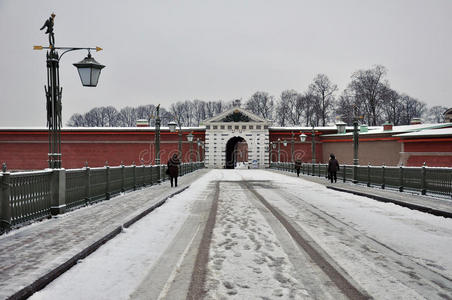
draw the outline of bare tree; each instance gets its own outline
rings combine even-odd
[[[119,125],[119,114],[117,110],[112,106],[108,106],[106,107],[101,107],[101,114],[103,121],[103,126],[108,127],[115,127]]]
[[[395,125],[399,125],[401,121],[402,112],[403,108],[400,95],[395,91],[389,88],[388,87],[384,93],[384,100],[383,117],[384,121],[389,121],[393,123]]]
[[[404,94],[404,95],[401,96],[401,101],[403,108],[401,118],[401,124],[405,125],[410,124],[411,120],[414,118],[421,118],[424,113],[425,113],[426,109],[426,104],[416,99]]]
[[[274,106],[274,97],[265,92],[257,91],[259,92],[254,93],[251,97],[247,102],[245,106],[246,109],[261,117],[265,119],[272,119],[273,112]]]
[[[122,108],[119,113],[118,120],[119,118],[119,126],[128,127],[132,127],[136,126],[137,116],[137,112],[136,108],[131,107],[127,106],[127,107]]]
[[[314,79],[314,81],[309,87],[310,92],[315,96],[315,105],[316,123],[319,123],[323,126],[325,126],[330,116],[331,111],[334,107],[334,103],[335,99],[334,94],[337,90],[337,85],[332,83],[329,79],[325,74],[318,74]]]
[[[378,65],[373,68],[368,70],[359,70],[351,75],[352,81],[349,86],[350,90],[354,93],[355,102],[362,103],[365,109],[365,116],[367,119],[369,125],[375,126],[381,122],[381,113],[384,102],[384,95],[388,87],[388,83],[383,79],[386,73],[386,69],[382,65]]]
[[[429,122],[436,123],[443,123],[444,121],[444,112],[449,108],[442,106],[433,106],[428,110],[427,119]]]
[[[286,90],[281,93],[280,99],[277,103],[276,108],[276,114],[275,118],[278,125],[283,127],[287,125],[292,121],[290,119],[291,115],[291,110],[292,104],[296,102],[297,97],[299,96],[297,92],[294,90]]]
[[[67,124],[67,126],[74,127],[82,127],[86,126],[85,123],[85,117],[78,113],[74,113],[70,118]]]

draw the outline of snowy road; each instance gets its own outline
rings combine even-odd
[[[192,274],[203,278],[206,299],[339,299],[348,297],[340,282],[345,281],[362,295],[380,299],[452,299],[452,220],[357,196],[327,189],[321,185],[296,178],[262,170],[212,170],[196,181],[184,192],[170,199],[162,206],[112,240],[32,297],[32,299],[185,299],[189,290],[193,288]],[[264,203],[273,207],[308,245],[303,248]],[[203,243],[212,205],[216,208],[216,217],[207,248]],[[207,264],[194,265],[200,254],[205,253]],[[328,271],[324,264],[334,268],[334,272]],[[321,257],[320,263],[310,251]]]

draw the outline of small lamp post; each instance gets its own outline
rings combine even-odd
[[[278,153],[277,151],[278,155],[278,164],[280,161],[280,147],[281,141],[279,137],[278,140]]]
[[[312,163],[315,164],[316,162],[316,153],[315,132],[314,125],[312,128],[311,142],[312,144]]]
[[[191,131],[187,136],[187,139],[190,144],[189,155],[189,161],[191,164],[192,160],[192,156],[191,158],[192,154],[193,142],[193,137],[194,137]]]

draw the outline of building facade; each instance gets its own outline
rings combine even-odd
[[[341,164],[353,164],[353,140],[352,127],[346,127],[346,131],[338,132],[337,126],[321,127],[272,127],[269,122],[237,106],[204,122],[200,127],[182,127],[180,132],[172,132],[166,127],[161,127],[160,138],[160,155],[161,163],[165,164],[171,155],[178,152],[179,143],[182,149],[182,162],[204,161],[208,168],[233,168],[239,166],[254,168],[267,168],[271,162],[292,162],[296,159],[306,162],[327,163],[330,153],[335,154]],[[397,126],[388,125],[362,129],[359,134],[359,163],[365,165],[393,165],[420,166],[425,163],[427,166],[452,167],[452,123],[440,123]],[[140,123],[138,127],[116,128],[76,128],[68,127],[62,129],[62,168],[81,168],[87,164],[91,167],[101,167],[107,164],[111,166],[123,164],[128,165],[155,164],[155,143],[156,139],[155,128]],[[48,150],[48,132],[46,128],[0,128],[0,163],[6,163],[10,170],[35,170],[47,168]],[[190,134],[194,135],[191,143],[187,138]],[[300,139],[300,135],[307,135],[305,140]]]

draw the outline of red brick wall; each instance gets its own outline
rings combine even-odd
[[[122,164],[129,165],[133,163],[140,165],[142,160],[144,164],[154,163],[155,151],[153,132],[97,131],[80,131],[74,132],[62,132],[62,166],[67,169],[84,167],[86,160],[89,166],[94,167],[104,166],[107,160],[110,166]],[[8,131],[0,132],[0,162],[6,162],[10,170],[34,170],[47,168],[48,139],[47,130],[40,131]],[[178,133],[161,132],[160,154],[162,163],[166,163],[169,157],[178,151]],[[194,138],[192,152],[189,154],[190,144],[185,136],[190,132],[183,132],[182,142],[183,162],[191,160],[196,162],[198,149],[196,139],[204,140],[204,132],[193,132]],[[199,147],[200,160],[203,160],[203,149]]]

